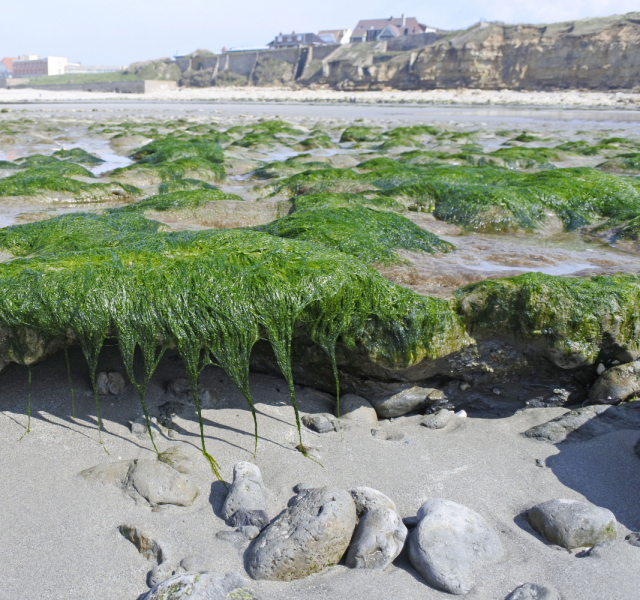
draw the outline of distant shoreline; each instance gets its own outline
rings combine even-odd
[[[486,90],[464,89],[417,91],[388,90],[382,91],[362,91],[354,92],[334,90],[295,90],[284,88],[211,87],[207,88],[183,88],[173,91],[162,91],[146,94],[127,94],[108,92],[52,91],[37,89],[0,89],[0,105],[22,103],[76,102],[188,102],[300,104],[335,104],[421,106],[471,106],[475,107],[508,106],[558,108],[602,108],[635,111],[640,110],[640,93],[580,91],[576,90],[546,92],[542,91]]]

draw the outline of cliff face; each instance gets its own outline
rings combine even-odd
[[[482,23],[465,31],[447,33],[430,45],[404,52],[389,52],[384,43],[349,45],[339,48],[324,60],[322,73],[309,74],[306,83],[326,84],[343,89],[378,89],[382,87],[405,89],[428,89],[464,87],[486,89],[555,89],[572,88],[595,89],[627,89],[640,87],[640,12],[617,16],[545,25],[510,25]]]

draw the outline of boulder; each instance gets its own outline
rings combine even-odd
[[[197,498],[199,491],[197,487],[188,477],[162,462],[155,460],[139,459],[128,475],[125,485],[131,493],[135,491],[153,506],[168,504],[172,504],[180,506],[191,506]]]
[[[194,573],[190,572],[176,575],[156,585],[139,600],[228,600],[232,598],[240,598],[244,600],[258,600],[258,598],[248,586],[247,581],[238,573],[231,573],[225,576],[212,573]]]
[[[335,431],[337,428],[337,420],[332,414],[326,413],[306,415],[301,418],[303,425],[309,429],[318,433],[327,433],[331,431]]]
[[[640,362],[636,362],[615,366],[610,368],[602,373],[594,383],[589,391],[589,399],[594,402],[615,399],[625,400],[640,393]]]
[[[116,371],[111,372],[99,372],[96,376],[96,388],[99,395],[119,395],[124,391],[126,383],[122,375]]]
[[[557,593],[553,590],[547,587],[530,583],[526,583],[513,590],[507,597],[506,600],[559,600]]]
[[[409,537],[409,554],[411,562],[416,569],[427,582],[437,588],[453,594],[466,594],[472,589],[478,569],[485,564],[498,560],[503,554],[502,544],[497,534],[478,513],[457,503],[442,499],[435,499],[427,502],[420,508],[417,515],[420,521]]]
[[[447,409],[442,409],[437,412],[433,414],[427,415],[421,420],[421,425],[433,430],[444,428],[450,422],[452,417],[455,416],[453,412]]]
[[[348,547],[355,528],[357,519],[355,505],[350,494],[343,490],[324,487],[305,491],[297,496],[293,503],[278,516],[252,543],[247,552],[246,561],[246,570],[253,579],[263,579],[289,581],[302,578],[336,564],[340,561]]]
[[[360,517],[368,511],[385,508],[395,511],[396,507],[393,501],[381,492],[369,487],[362,486],[353,488],[349,490],[355,504],[357,516]]]
[[[399,515],[395,511],[388,508],[379,508],[365,512],[357,525],[347,554],[346,563],[349,568],[381,570],[386,569],[401,552],[407,535],[407,529]]]
[[[370,402],[376,411],[377,415],[382,418],[390,418],[404,415],[410,412],[423,409],[430,395],[440,391],[433,388],[425,388],[416,386],[409,389],[404,390],[389,397],[379,400],[375,399]]]
[[[617,535],[617,523],[612,511],[587,503],[573,500],[555,499],[540,504],[527,511],[526,518],[534,529],[551,543],[570,549],[588,546],[593,546],[599,543],[615,539]]]
[[[378,420],[377,413],[373,407],[366,399],[354,394],[346,394],[340,398],[339,405],[339,415],[343,420],[370,425],[378,425]]]
[[[229,490],[222,508],[222,516],[228,522],[240,510],[244,510],[243,517],[244,521],[239,525],[256,525],[248,514],[257,511],[255,519],[261,523],[269,520],[266,510],[266,489],[263,482],[260,470],[255,464],[243,460],[234,465],[232,486]]]

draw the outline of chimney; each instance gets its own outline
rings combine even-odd
[[[406,18],[404,14],[402,14],[402,28],[405,28],[406,24]]]

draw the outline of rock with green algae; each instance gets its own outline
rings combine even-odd
[[[624,362],[640,357],[640,276],[624,274],[586,278],[566,278],[534,273],[514,277],[485,281],[461,288],[457,293],[459,310],[471,333],[509,334],[525,342],[542,346],[549,360],[558,367],[569,369],[593,364],[602,353]]]
[[[146,198],[140,201],[118,209],[114,209],[110,212],[128,212],[143,213],[147,211],[160,211],[195,210],[205,205],[210,202],[227,201],[243,201],[243,198],[235,194],[226,193],[221,190],[211,186],[205,189],[186,190],[160,194]]]

